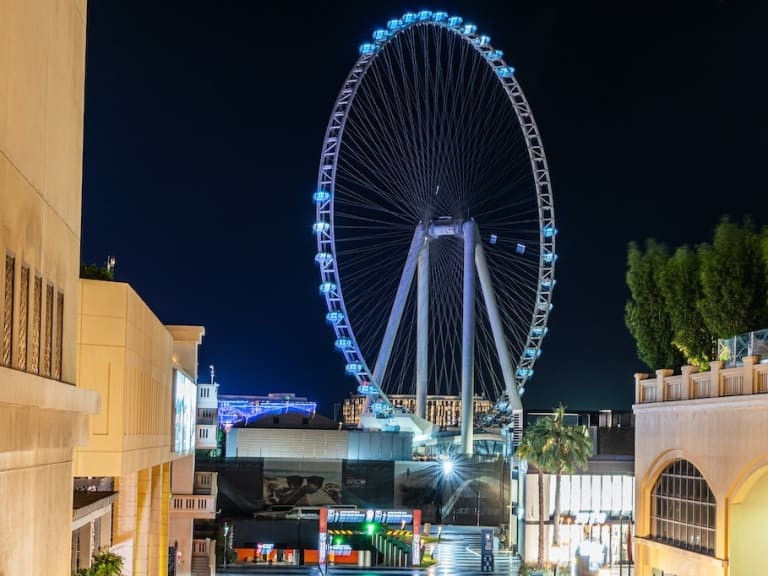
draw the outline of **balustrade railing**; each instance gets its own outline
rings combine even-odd
[[[700,372],[696,366],[682,366],[681,374],[673,375],[672,370],[667,369],[657,370],[655,379],[650,379],[647,374],[636,374],[636,403],[640,404],[706,398],[722,396],[736,396],[756,394],[768,394],[768,363],[758,363],[759,356],[745,356],[739,366],[726,368],[721,360],[710,362],[710,371]]]

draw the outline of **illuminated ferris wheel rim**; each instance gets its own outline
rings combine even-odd
[[[345,356],[347,373],[355,377],[359,384],[358,391],[364,394],[379,394],[388,402],[384,393],[373,380],[372,373],[361,351],[349,320],[343,296],[342,282],[338,272],[334,217],[334,197],[337,167],[345,124],[359,87],[371,65],[386,46],[403,31],[415,26],[436,26],[459,37],[476,51],[493,71],[514,109],[528,152],[538,208],[539,240],[538,282],[536,299],[526,343],[516,365],[515,382],[520,394],[533,372],[533,366],[540,353],[542,340],[548,331],[546,325],[551,307],[552,290],[554,286],[555,240],[556,231],[548,168],[537,126],[525,97],[514,75],[514,69],[504,62],[502,52],[493,48],[489,37],[477,33],[476,26],[464,23],[461,17],[449,15],[445,12],[406,12],[402,17],[389,20],[385,29],[374,30],[372,42],[360,44],[358,59],[344,83],[333,107],[323,144],[316,191],[312,197],[316,207],[316,220],[313,227],[317,242],[316,261],[320,268],[321,277],[320,292],[325,298],[327,308],[326,321],[333,326],[336,336],[335,347]]]

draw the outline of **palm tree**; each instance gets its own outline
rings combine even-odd
[[[561,403],[552,417],[548,419],[549,439],[547,450],[552,453],[551,461],[555,466],[545,471],[556,474],[555,501],[553,536],[553,546],[559,546],[559,521],[561,509],[560,489],[562,473],[570,475],[579,470],[585,470],[588,466],[588,461],[593,452],[593,443],[587,427],[582,425],[578,426],[564,424],[565,408]]]
[[[536,467],[538,478],[539,533],[538,548],[538,565],[543,566],[544,550],[544,506],[543,479],[544,473],[556,474],[554,527],[553,532],[553,545],[559,545],[560,488],[561,474],[573,474],[578,469],[586,469],[593,450],[593,444],[586,426],[576,426],[564,424],[565,408],[561,403],[552,416],[540,418],[532,425],[524,430],[522,440],[515,453],[518,458],[527,460]]]

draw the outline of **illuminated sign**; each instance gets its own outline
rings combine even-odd
[[[328,510],[328,523],[369,523],[392,524],[400,524],[405,523],[410,525],[413,521],[413,510],[378,510],[370,509],[366,510],[358,509],[335,509],[331,507]]]
[[[330,548],[331,553],[338,556],[347,556],[351,555],[352,549],[351,545],[347,544],[333,544]]]

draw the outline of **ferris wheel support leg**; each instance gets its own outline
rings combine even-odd
[[[475,262],[490,322],[495,344],[501,367],[506,391],[511,410],[522,410],[522,404],[514,378],[514,373],[511,359],[505,338],[494,289],[491,280],[487,262],[482,244],[478,242],[475,249]],[[479,231],[476,236],[479,238]]]
[[[409,290],[414,276],[419,254],[426,240],[423,224],[419,223],[414,233],[390,314],[374,369],[373,376],[374,383],[381,389],[381,383],[385,375],[394,343],[399,327]]]
[[[429,310],[429,242],[425,242],[419,253],[418,260],[417,291],[417,333],[416,398],[416,415],[421,418],[426,418],[428,370]]]
[[[474,362],[474,343],[475,321],[474,295],[475,285],[475,234],[476,224],[469,220],[463,223],[462,230],[464,245],[463,292],[462,360],[461,390],[462,404],[461,435],[461,451],[468,456],[473,454],[473,434]]]

